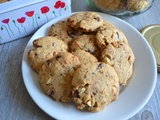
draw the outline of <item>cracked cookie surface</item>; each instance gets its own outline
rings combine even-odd
[[[118,75],[120,82],[120,84],[125,85],[126,85],[127,82],[131,76],[133,72],[133,66],[135,58],[135,57],[132,50],[129,45],[121,41],[117,41],[107,45],[105,49],[102,51],[102,55],[101,60],[106,63],[111,65],[114,68]]]
[[[97,58],[91,54],[83,50],[77,50],[73,52],[72,53],[72,54],[78,57],[82,65],[83,64],[84,64],[92,62],[98,62]]]
[[[80,50],[78,49],[85,50],[87,52],[88,52],[93,55],[97,58],[101,57],[100,56],[99,48],[98,47],[96,43],[96,40],[95,35],[91,34],[88,35],[84,34],[80,36],[75,39],[72,43],[70,47],[70,50],[73,51]]]
[[[52,25],[49,29],[49,33],[48,34],[49,36],[53,36],[57,37],[66,43],[67,45],[71,43],[69,42],[72,42],[73,39],[82,34],[80,31],[76,31],[68,25],[66,21],[60,21]]]
[[[125,4],[127,4],[127,0],[106,0],[108,1],[102,0],[94,0],[94,4],[103,10],[108,11],[116,11],[125,10],[127,5]]]
[[[122,41],[126,43],[128,43],[127,39],[123,32],[114,26],[106,22],[103,26],[99,28],[97,33],[96,36],[96,42],[100,49],[101,48],[103,50],[107,44],[111,43],[112,42],[118,41]]]
[[[96,30],[98,28],[103,25],[103,21],[102,17],[98,14],[94,12],[82,12],[74,14],[73,15],[69,17],[67,21],[70,26],[77,30],[77,29],[82,31],[85,32],[92,32]]]
[[[103,110],[107,105],[113,101],[118,99],[119,89],[119,80],[117,74],[113,68],[109,65],[104,63],[98,62],[94,63],[83,64],[75,71],[72,82],[73,88],[73,99],[76,104],[78,109],[82,109],[86,108],[90,111],[95,112]]]
[[[39,72],[40,82],[42,86],[42,87],[46,93],[48,95],[54,99],[56,101],[60,101],[67,102],[71,101],[72,97],[72,85],[71,85],[73,74],[75,70],[80,64],[80,62],[77,56],[75,56],[68,52],[61,52],[54,57],[46,61],[46,62],[42,67],[41,71]]]
[[[46,37],[39,38],[33,41],[33,46],[34,48],[28,52],[28,59],[32,68],[38,73],[40,70],[42,66],[47,60],[51,58],[55,55],[60,52],[67,51],[68,47],[64,42],[57,38],[50,36],[44,36]]]

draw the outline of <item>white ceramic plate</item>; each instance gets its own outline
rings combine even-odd
[[[49,22],[40,28],[32,37],[28,43],[24,52],[24,54],[22,62],[22,69],[23,79],[26,87],[30,95],[36,104],[44,111],[49,115],[54,118],[64,120],[85,120],[83,119],[92,120],[98,120],[96,119],[103,120],[124,120],[129,118],[136,114],[147,102],[151,96],[155,87],[157,76],[157,69],[154,55],[149,45],[146,41],[144,37],[134,28],[130,25],[124,21],[120,19],[106,14],[100,13],[99,13],[104,19],[109,21],[112,23],[118,28],[124,32],[135,55],[134,73],[130,81],[129,85],[120,92],[119,99],[116,101],[107,106],[103,111],[95,113],[86,112],[78,110],[77,110],[73,104],[67,103],[56,102],[54,101],[44,93],[42,89],[38,80],[38,76],[31,68],[27,59],[27,56],[28,52],[32,47],[32,43],[34,39],[47,35],[49,27],[54,23],[58,21],[67,19],[70,15],[63,16],[55,19]]]

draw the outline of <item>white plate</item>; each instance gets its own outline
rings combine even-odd
[[[153,53],[150,46],[149,45],[146,41],[144,37],[134,28],[130,25],[124,21],[120,19],[106,14],[100,13],[99,13],[104,19],[109,21],[115,25],[115,26],[123,31],[128,39],[130,45],[133,50],[135,57],[134,72],[129,84],[129,85],[120,92],[119,99],[116,101],[107,106],[103,111],[95,113],[85,112],[76,109],[74,105],[69,103],[65,103],[57,102],[54,101],[44,93],[40,85],[38,80],[38,76],[31,68],[27,59],[27,56],[28,52],[32,47],[32,43],[34,39],[47,35],[49,27],[54,23],[58,21],[67,19],[70,15],[62,16],[51,21],[46,24],[39,29],[32,37],[28,43],[24,52],[22,63],[22,69],[23,79],[26,87],[30,95],[36,104],[44,111],[49,115],[54,118],[64,120],[85,120],[83,119],[92,120],[98,120],[96,119],[105,120],[124,120],[129,118],[136,114],[147,102],[151,96],[154,90],[156,82],[157,76],[157,72],[156,61]]]

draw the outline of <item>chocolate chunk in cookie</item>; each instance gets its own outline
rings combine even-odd
[[[93,55],[97,58],[99,59],[100,55],[99,49],[96,43],[96,40],[95,35],[89,34],[91,35],[88,35],[84,34],[80,36],[75,39],[72,43],[70,47],[70,50],[73,51],[81,49],[82,50],[86,50],[84,51],[88,52]]]
[[[83,50],[79,50],[81,49],[77,50],[74,52],[72,54],[78,57],[82,65],[83,64],[94,62],[98,62],[97,58],[91,54]]]
[[[96,35],[96,40],[97,44],[102,51],[105,47],[107,45],[112,42],[118,41],[122,41],[126,43],[128,43],[127,39],[123,32],[117,28],[109,24],[104,24],[104,26],[100,27]]]
[[[67,45],[71,43],[69,42],[72,42],[73,39],[82,34],[80,31],[76,31],[68,25],[66,21],[60,21],[54,24],[50,27],[48,35],[50,36],[54,36],[57,37],[66,43]]]

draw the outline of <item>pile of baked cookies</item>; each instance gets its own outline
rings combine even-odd
[[[78,109],[84,109],[86,108],[90,111],[95,112],[103,110],[107,105],[114,101],[118,99],[120,85],[126,85],[133,72],[133,66],[135,57],[129,45],[126,37],[122,31],[117,28],[109,22],[104,20],[98,13],[90,12],[81,12],[71,15],[66,21],[60,21],[54,24],[49,28],[49,32],[47,36],[39,38],[33,41],[33,49],[28,52],[28,59],[32,68],[38,73],[39,77],[40,83],[46,94],[51,97],[56,101],[69,102],[73,100],[76,105]]]
[[[11,0],[0,0],[0,4],[3,3],[10,1]]]
[[[95,5],[99,8],[104,9],[107,11],[120,11],[118,12],[126,10],[134,12],[145,10],[150,4],[151,0],[92,0],[94,4]]]

